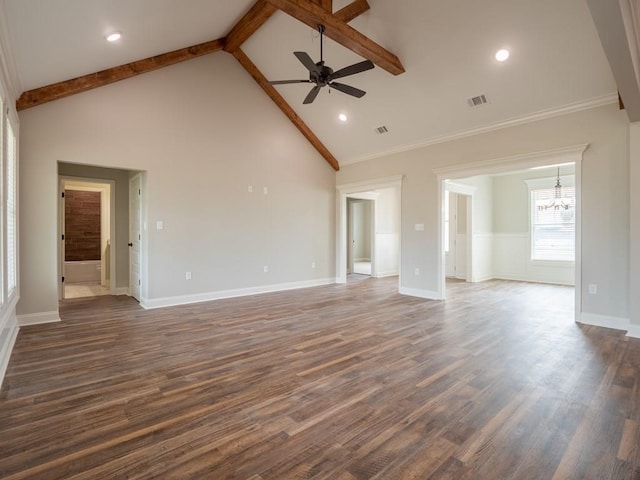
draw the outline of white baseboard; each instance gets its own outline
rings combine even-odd
[[[16,341],[19,330],[19,326],[13,326],[10,331],[9,335],[5,342],[5,345],[0,345],[0,386],[1,388],[4,378],[9,362],[12,351]]]
[[[493,275],[489,274],[486,274],[482,275],[474,275],[471,281],[473,283],[477,283],[486,281],[491,280],[495,278]],[[466,276],[465,278],[461,278],[462,280],[466,280]]]
[[[151,309],[204,302],[216,300],[276,292],[332,284],[336,283],[336,278],[325,278],[305,281],[246,288],[179,296],[149,299],[144,297],[140,299],[140,305],[146,309]]]
[[[49,323],[60,322],[59,311],[51,311],[49,312],[43,312],[30,314],[20,315],[17,316],[17,321],[19,326],[24,326],[44,324]]]
[[[547,279],[528,275],[514,274],[501,272],[494,275],[490,278],[498,280],[505,280],[532,283],[550,284],[557,285],[576,286],[571,282],[554,281]]]
[[[129,288],[127,287],[116,287],[113,293],[115,295],[129,295]]]
[[[636,338],[640,338],[640,325],[630,324],[628,328],[626,336]]]
[[[377,278],[381,278],[394,276],[398,276],[400,274],[396,271],[389,271],[387,272],[377,272],[375,277]]]
[[[629,319],[604,315],[582,312],[580,316],[580,323],[595,326],[620,330],[628,331],[630,327]]]
[[[442,296],[437,293],[439,292],[412,288],[404,287],[399,287],[399,293],[403,295],[411,296],[416,297],[433,300],[443,300]]]

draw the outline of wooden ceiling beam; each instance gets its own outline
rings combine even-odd
[[[315,30],[320,23],[325,27],[325,35],[340,44],[372,62],[381,68],[394,75],[398,75],[406,71],[398,57],[334,16],[315,3],[304,0],[265,0],[270,4],[311,27]]]
[[[320,0],[319,3],[320,6],[326,11],[330,13],[333,13],[333,4],[332,0]]]
[[[277,9],[273,6],[269,4],[264,0],[258,0],[250,9],[234,26],[227,35],[225,43],[224,50],[228,52],[232,52],[236,50],[272,16]]]
[[[348,23],[370,9],[370,7],[367,0],[356,0],[351,3],[343,8],[334,13],[334,17],[343,22]]]
[[[129,63],[72,79],[60,82],[24,92],[19,98],[16,103],[17,110],[21,110],[96,88],[191,59],[222,50],[224,43],[224,39],[218,39]]]
[[[335,171],[339,171],[339,165],[338,161],[295,112],[293,109],[268,81],[262,73],[240,48],[232,52],[233,55],[243,67],[251,76],[294,125],[306,138]]]

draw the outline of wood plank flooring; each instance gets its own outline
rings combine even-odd
[[[147,311],[125,296],[65,300],[61,305],[62,323],[21,328],[0,396],[0,477],[4,479],[315,479],[348,480],[383,479],[598,479],[640,479],[640,340],[626,338],[623,332],[574,324],[572,288],[499,281],[449,284],[447,302],[431,301],[398,295],[396,279],[351,278],[350,283]]]

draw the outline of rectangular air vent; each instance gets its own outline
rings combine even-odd
[[[376,132],[379,134],[384,134],[388,132],[388,128],[384,125],[376,128]]]
[[[481,94],[481,95],[473,97],[468,99],[468,102],[471,107],[475,107],[483,105],[488,103],[488,101],[485,94]]]

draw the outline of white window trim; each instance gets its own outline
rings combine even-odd
[[[528,207],[529,216],[528,220],[529,234],[528,250],[529,254],[529,264],[535,266],[555,266],[559,267],[563,266],[572,267],[575,265],[575,259],[578,253],[576,247],[574,250],[574,260],[533,259],[533,254],[534,235],[533,226],[533,206],[531,201],[532,191],[536,190],[554,188],[557,179],[557,175],[555,176],[524,180],[528,188]],[[574,173],[569,175],[560,175],[560,182],[563,187],[576,187],[576,181]],[[577,228],[577,219],[574,219],[574,228]]]
[[[18,281],[18,141],[17,126],[10,117],[7,120],[7,127],[5,131],[7,138],[7,145],[3,183],[4,190],[3,194],[4,202],[3,208],[5,232],[4,241],[4,251],[6,251],[6,291],[7,299],[10,299],[17,295]],[[9,235],[10,233],[9,222],[11,215],[13,226],[13,242],[10,242]],[[12,182],[13,180],[13,187],[9,189],[9,168],[13,168]],[[9,207],[10,201],[9,196],[13,192],[13,198],[11,201],[13,210],[10,214]],[[12,152],[9,151],[9,143],[11,139],[14,148]],[[13,275],[10,277],[9,265],[13,265]]]

